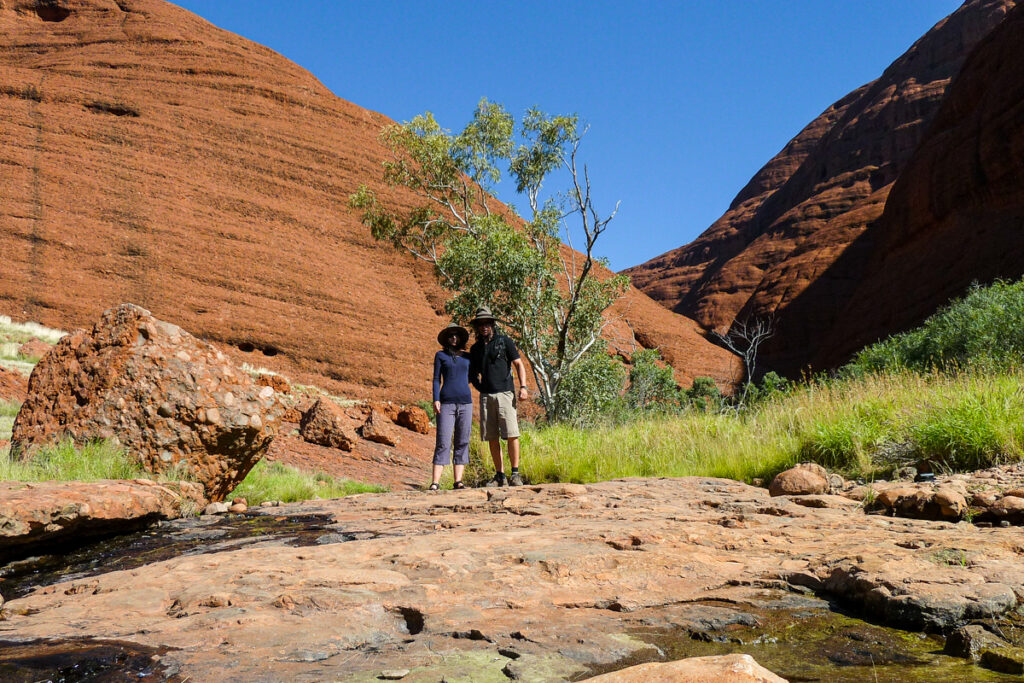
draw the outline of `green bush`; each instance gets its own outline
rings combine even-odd
[[[964,297],[953,301],[930,317],[918,328],[894,336],[865,348],[845,368],[847,373],[862,374],[904,368],[920,371],[935,369],[952,370],[970,365],[981,365],[994,369],[1023,364],[1024,360],[1024,279],[1013,283],[999,280],[988,286],[973,285]]]
[[[672,367],[667,364],[658,364],[661,360],[660,353],[655,349],[644,349],[633,354],[632,365],[629,372],[629,386],[624,396],[625,403],[630,409],[642,411],[654,410],[663,412],[678,410],[680,395],[679,389],[675,381]]]
[[[690,389],[683,392],[689,406],[702,412],[719,411],[725,404],[725,399],[712,378],[708,377],[695,377]]]
[[[578,426],[592,425],[604,414],[613,409],[619,398],[625,379],[625,372],[621,362],[606,353],[602,347],[591,351],[574,365],[568,374],[562,381],[557,398],[557,413],[563,421]]]

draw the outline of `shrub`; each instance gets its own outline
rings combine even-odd
[[[625,378],[625,373],[621,362],[605,353],[603,349],[591,351],[573,365],[568,375],[562,379],[559,390],[557,412],[561,419],[576,426],[584,426],[594,424],[603,413],[613,408],[621,392]]]
[[[691,407],[703,412],[716,411],[721,409],[725,404],[725,399],[712,378],[708,377],[695,377],[690,389],[684,392],[687,402]]]
[[[1024,363],[1024,280],[1011,283],[1000,280],[988,286],[973,285],[964,297],[953,301],[930,317],[918,328],[892,336],[868,347],[858,353],[846,368],[846,373],[859,374],[902,368],[924,371],[935,369],[954,370],[959,367],[978,364],[995,368]]]
[[[626,405],[633,410],[658,410],[663,411],[678,410],[680,393],[674,378],[672,367],[666,364],[658,364],[661,360],[660,353],[655,349],[644,349],[633,354],[633,363],[629,373],[629,386],[624,397]]]

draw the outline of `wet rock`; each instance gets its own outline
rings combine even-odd
[[[698,657],[664,663],[647,663],[587,679],[596,683],[786,683],[786,680],[761,666],[748,654],[731,654],[718,656]]]
[[[320,398],[303,416],[300,425],[300,434],[307,442],[351,452],[358,439],[355,426],[351,418],[336,404],[328,399]]]
[[[998,672],[1017,675],[1024,675],[1024,648],[1012,647],[1000,647],[982,650],[979,662],[982,667]]]
[[[315,529],[306,527],[300,542],[234,544],[225,538],[211,554],[184,554],[134,568],[51,585],[7,602],[3,627],[23,638],[65,638],[100,633],[130,633],[149,645],[172,648],[167,657],[191,680],[291,680],[297,668],[281,658],[298,651],[340,653],[316,664],[319,680],[374,680],[383,669],[426,667],[435,679],[498,680],[503,669],[526,681],[571,679],[590,666],[606,671],[623,657],[657,657],[651,645],[628,636],[640,629],[668,629],[711,639],[737,637],[734,625],[749,624],[751,601],[771,600],[802,613],[828,606],[791,589],[804,585],[859,613],[888,624],[945,633],[974,620],[996,620],[1015,607],[1024,579],[1017,543],[1001,530],[797,505],[741,483],[704,477],[620,480],[577,486],[527,486],[499,491],[469,490],[452,497],[399,492],[260,509],[263,515],[199,519],[213,529],[229,523],[261,527],[265,521],[316,512]],[[231,608],[211,608],[209,596],[225,594]],[[848,640],[841,655],[849,662],[857,641]],[[511,591],[499,579],[515,576]]]
[[[429,433],[431,426],[429,417],[423,409],[416,406],[407,406],[398,412],[396,423],[412,431],[423,434]]]
[[[370,413],[363,425],[361,429],[362,437],[367,440],[391,446],[397,445],[399,441],[399,437],[394,431],[391,420],[381,411],[374,409]]]
[[[953,656],[974,660],[979,660],[984,649],[997,648],[1007,645],[1006,641],[979,625],[968,625],[957,629],[946,638],[944,653]]]
[[[147,480],[124,481],[102,480],[93,482],[0,482],[0,561],[6,556],[20,553],[22,548],[51,546],[72,537],[76,540],[133,529],[158,520],[172,519],[194,513],[206,504],[202,487],[192,482],[158,483]]]
[[[830,489],[827,471],[819,465],[812,463],[802,463],[775,476],[769,487],[770,496],[795,495],[807,495],[828,493]]]
[[[31,375],[28,396],[14,424],[12,446],[24,458],[30,458],[38,447],[67,437],[81,443],[96,439],[115,439],[150,472],[159,473],[179,467],[204,486],[209,499],[219,500],[232,490],[264,454],[278,429],[282,409],[270,388],[256,386],[246,373],[234,368],[219,351],[177,327],[154,318],[148,311],[128,303],[106,311],[90,331],[79,330],[65,337],[43,358]]]

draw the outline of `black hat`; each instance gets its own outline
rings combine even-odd
[[[457,347],[461,349],[465,346],[469,338],[469,332],[463,327],[455,323],[451,323],[440,331],[437,337],[438,342],[442,347],[446,347],[446,341],[448,336],[454,331],[458,336],[459,341]]]
[[[478,308],[474,317],[470,322],[475,325],[479,323],[488,321],[494,323],[495,319],[491,311],[487,306]]]

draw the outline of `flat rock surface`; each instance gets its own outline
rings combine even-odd
[[[771,499],[765,490],[718,478],[621,480],[585,486],[568,484],[456,492],[367,495],[274,508],[269,515],[325,515],[329,521],[316,544],[298,547],[272,542],[225,549],[214,554],[182,556],[133,569],[47,586],[3,606],[0,640],[97,636],[170,649],[162,663],[192,680],[375,680],[382,670],[410,669],[408,680],[506,680],[511,673],[523,680],[560,680],[611,664],[651,647],[629,635],[631,629],[740,617],[731,609],[772,589],[813,587],[892,623],[947,630],[983,611],[991,617],[1015,606],[1024,589],[1024,542],[1018,530],[865,515],[860,511],[803,507],[784,497]]]

